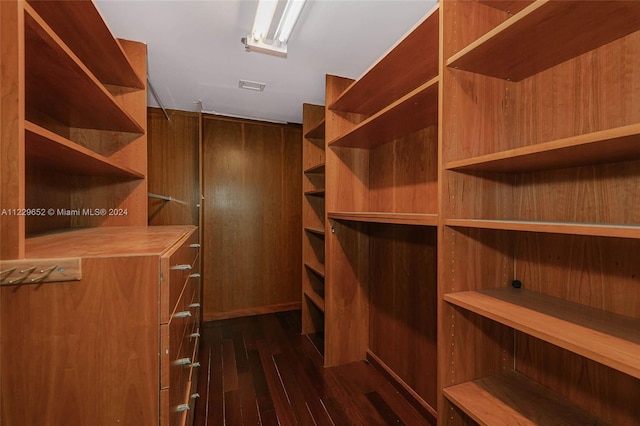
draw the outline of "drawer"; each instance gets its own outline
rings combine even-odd
[[[191,278],[199,282],[199,258],[200,246],[198,242],[198,233],[196,228],[191,233],[187,235],[177,244],[175,249],[166,254],[161,257],[160,303],[160,323],[164,324],[169,322],[169,318],[174,311],[186,284],[187,280]]]
[[[193,285],[187,285],[176,306],[176,311],[172,315],[168,324],[160,325],[161,335],[161,367],[160,382],[161,388],[180,386],[183,381],[182,371],[195,361],[192,358],[195,345],[197,344],[200,310],[199,303],[194,301],[199,294],[199,282]],[[187,363],[186,359],[192,361]]]
[[[169,407],[170,405],[169,421],[171,426],[180,426],[187,425],[191,426],[193,419],[193,414],[195,410],[197,377],[199,369],[195,365],[182,371],[180,387],[173,387],[173,383],[169,390]],[[196,359],[198,352],[198,339],[195,339],[194,351],[188,355],[192,359]]]
[[[199,369],[195,367],[191,369],[189,380],[187,386],[188,391],[186,395],[185,405],[188,405],[189,409],[188,409],[185,421],[185,425],[189,426],[193,426],[193,420],[195,413],[195,406],[200,396],[197,392],[197,388]],[[194,350],[192,354],[192,359],[198,359],[198,347],[199,339],[196,339]]]

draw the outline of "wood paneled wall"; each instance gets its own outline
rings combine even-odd
[[[209,320],[296,308],[300,307],[301,255],[301,182],[299,177],[301,168],[301,127],[292,125],[281,125],[204,115],[202,127],[203,141],[203,241],[203,318]]]
[[[154,108],[148,108],[148,188],[150,193],[172,197],[178,201],[165,201],[155,198],[149,198],[148,210],[149,216],[149,225],[198,225],[199,217],[199,210],[197,206],[199,202],[199,113],[171,110],[167,111],[170,120],[167,120],[161,109]]]

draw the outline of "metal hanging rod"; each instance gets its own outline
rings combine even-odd
[[[186,205],[189,204],[181,200],[174,198],[170,196],[161,195],[152,193],[148,193],[148,197],[153,198],[160,199],[166,201],[170,201],[174,202]]]

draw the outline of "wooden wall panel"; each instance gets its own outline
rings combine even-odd
[[[0,209],[19,209],[25,207],[24,153],[25,149],[23,124],[24,118],[24,58],[23,53],[24,35],[24,22],[21,4],[16,1],[1,1],[0,6],[0,60],[1,64],[0,87],[0,184],[2,189],[0,193]],[[24,257],[24,247],[25,217],[16,215],[1,215],[0,220],[0,258],[5,259],[12,259]]]
[[[564,350],[522,333],[516,333],[516,344],[518,351],[518,356],[516,362],[516,369],[529,377],[584,407],[589,407],[589,411],[595,414],[609,424],[622,425],[628,425],[637,424],[637,420],[640,416],[640,406],[638,402],[640,395],[640,380],[605,366],[596,362]]]
[[[640,249],[640,241],[633,239],[623,239],[602,237],[572,236],[551,234],[517,233],[515,261],[517,270],[517,277],[522,283],[523,288],[629,317],[640,318],[640,295],[637,290],[640,285],[640,265],[637,260],[637,254]]]
[[[370,238],[370,301],[369,348],[426,402],[434,409],[437,404],[437,355],[436,351],[437,329],[437,278],[436,229],[431,227],[392,225],[380,225],[371,227]]]
[[[36,425],[45,422],[49,425],[114,424],[128,425],[157,424],[158,412],[158,317],[157,304],[148,302],[159,299],[158,288],[159,265],[157,256],[122,258],[83,258],[81,281],[43,284],[37,288],[33,285],[2,287],[2,299],[12,303],[3,303],[1,322],[2,348],[12,348],[2,355],[2,417],[0,421],[3,425]]]
[[[371,150],[369,162],[369,174],[370,210],[384,212],[419,213],[427,213],[436,214],[438,209],[437,178],[438,169],[437,162],[437,126],[432,126]]]
[[[258,313],[281,307],[300,307],[301,260],[300,242],[301,238],[301,129],[297,126],[288,126],[204,116],[203,122],[203,240],[204,290],[203,315],[205,320],[247,313]]]
[[[591,51],[522,81],[516,86],[515,97],[516,128],[512,147],[529,145],[640,122],[640,81],[637,77],[640,73],[640,32],[636,32]]]
[[[149,165],[148,182],[148,189],[150,193],[172,197],[179,201],[166,201],[155,198],[148,198],[149,220],[149,225],[172,225],[187,224],[198,225],[199,183],[199,114],[188,112],[171,110],[167,111],[171,121],[168,121],[161,110],[156,108],[148,108],[148,161]]]

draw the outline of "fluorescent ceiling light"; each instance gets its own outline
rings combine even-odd
[[[256,51],[275,55],[285,57],[287,56],[287,44],[294,27],[303,8],[306,0],[259,0],[251,33],[243,41],[248,51]]]

